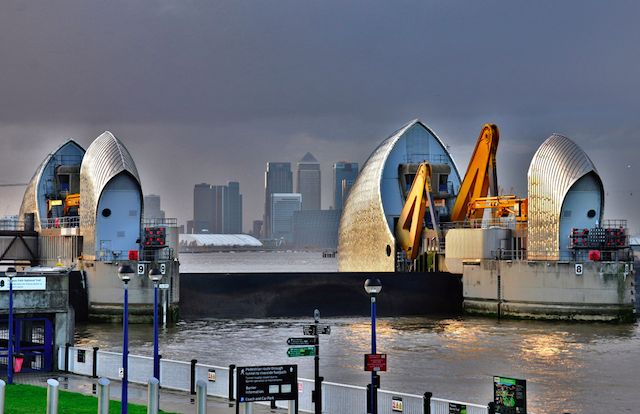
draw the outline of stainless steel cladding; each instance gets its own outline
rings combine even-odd
[[[585,152],[567,137],[555,133],[542,144],[534,155],[528,171],[528,189],[529,207],[528,230],[528,255],[529,259],[548,260],[555,260],[559,259],[560,241],[560,223],[562,206],[568,192],[574,183],[587,174],[593,172],[602,188],[601,181],[594,165]],[[604,198],[602,198],[600,209],[600,217],[604,207]]]
[[[401,128],[380,144],[373,152],[362,168],[346,200],[339,227],[338,258],[339,271],[386,271],[393,272],[395,268],[396,244],[392,229],[395,218],[399,217],[403,204],[402,194],[398,177],[398,166],[403,163],[418,163],[424,161],[436,164],[447,164],[451,166],[452,173],[450,177],[452,192],[457,193],[460,185],[460,180],[457,169],[444,144],[429,128],[418,120],[414,120]]]
[[[53,151],[44,159],[35,172],[25,191],[19,213],[19,220],[24,220],[24,214],[33,213],[35,221],[34,224],[36,232],[42,229],[41,220],[46,219],[47,209],[46,195],[51,189],[47,188],[53,181],[53,176],[56,165],[80,164],[85,150],[73,140],[68,140]]]
[[[96,251],[96,242],[95,237],[96,227],[96,217],[101,194],[108,182],[122,172],[130,174],[140,187],[140,178],[134,162],[126,147],[110,132],[106,131],[93,141],[86,153],[83,160],[80,173],[80,186],[81,190],[80,209],[80,221],[84,247],[82,256],[86,259],[95,259],[95,255],[90,254]]]

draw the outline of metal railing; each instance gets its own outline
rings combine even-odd
[[[524,249],[517,250],[501,249],[491,251],[491,255],[497,260],[550,260],[559,261],[582,262],[592,261],[603,262],[629,262],[634,260],[632,250],[628,248],[623,249],[609,250],[598,250],[600,255],[598,260],[593,260],[590,256],[590,251],[584,249],[562,250],[554,250],[536,251]]]
[[[80,227],[80,220],[79,216],[68,216],[66,217],[50,218],[46,218],[41,220],[41,226],[43,229],[56,228],[76,228]]]
[[[166,227],[177,227],[177,218],[142,218],[142,227],[153,227],[157,226]]]
[[[160,384],[162,388],[194,393],[198,380],[207,382],[206,395],[224,398],[237,397],[237,386],[234,366],[224,367],[197,363],[196,359],[190,362],[160,359]],[[120,368],[122,364],[122,353],[101,351],[97,348],[89,349],[68,346],[68,350],[60,347],[58,358],[59,370],[95,378],[101,377],[111,379],[120,380]],[[347,414],[367,412],[367,392],[365,387],[342,384],[324,381],[322,385],[323,412],[330,414]],[[392,403],[393,397],[402,399],[404,414],[424,414],[424,396],[397,392],[388,390],[378,390],[378,414],[393,414]],[[128,377],[130,383],[146,384],[153,375],[153,359],[147,356],[129,355],[128,362],[129,366]],[[431,414],[449,414],[449,403],[466,405],[468,414],[488,414],[488,406],[438,398],[430,398]],[[314,381],[310,379],[298,378],[298,397],[299,411],[313,413],[315,405],[312,401],[312,391],[314,387]],[[276,406],[280,408],[287,408],[287,401],[277,401]]]
[[[24,221],[20,221],[13,219],[0,219],[0,231],[24,231],[25,229],[25,223]]]

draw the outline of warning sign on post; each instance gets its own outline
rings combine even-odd
[[[238,377],[238,398],[239,402],[271,401],[284,400],[296,400],[298,387],[297,374],[297,365],[281,365],[277,366],[237,367]]]

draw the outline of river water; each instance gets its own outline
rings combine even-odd
[[[497,375],[526,379],[529,411],[537,414],[584,413],[640,413],[640,396],[637,379],[640,368],[640,324],[570,323],[502,320],[464,316],[456,318],[407,317],[378,319],[378,352],[388,353],[388,371],[381,374],[382,389],[419,394],[430,391],[437,397],[486,404],[492,399],[492,376]],[[219,320],[185,320],[160,332],[160,350],[164,357],[186,361],[194,358],[203,363],[218,365],[254,365],[298,363],[300,377],[313,378],[313,358],[286,358],[286,338],[302,336],[302,325],[312,322],[311,314],[308,318]],[[332,326],[331,335],[321,336],[321,373],[327,381],[365,386],[371,377],[363,370],[363,355],[370,350],[370,318],[328,318],[321,321]],[[78,346],[97,346],[105,350],[121,351],[121,326],[89,324],[77,327],[76,337]],[[130,325],[130,349],[132,354],[150,355],[152,347],[152,326]],[[317,260],[304,254],[292,268],[307,267],[308,260]],[[202,255],[198,263],[214,260],[225,261],[218,256],[208,259]],[[183,269],[197,266],[187,263],[182,255]],[[384,289],[377,305],[384,308]],[[219,266],[233,270],[228,263]]]

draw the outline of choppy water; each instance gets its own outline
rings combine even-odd
[[[586,324],[526,321],[500,321],[488,318],[464,317],[454,319],[416,317],[412,318],[381,318],[378,324],[378,351],[389,354],[388,372],[381,374],[382,389],[419,394],[430,390],[435,396],[482,404],[488,403],[492,397],[492,376],[497,375],[527,379],[529,411],[536,414],[587,413],[640,413],[640,396],[638,378],[640,371],[640,324]],[[162,330],[160,350],[164,357],[187,361],[195,358],[204,363],[219,365],[252,365],[298,363],[301,377],[313,378],[313,358],[286,358],[286,338],[302,336],[301,326],[311,322],[311,314],[308,319],[292,319],[191,320]],[[241,252],[235,253],[183,254],[180,258],[183,272],[265,272],[336,271],[336,259],[324,259],[320,252]],[[335,318],[322,321],[332,326],[331,335],[321,338],[321,374],[329,381],[365,386],[371,377],[363,371],[363,355],[370,350],[370,322],[368,318]],[[122,334],[120,325],[86,325],[77,327],[78,346],[98,346],[107,350],[121,351]],[[151,355],[152,346],[152,326],[130,325],[130,349],[133,354]],[[379,308],[384,307],[384,293],[379,299]]]
[[[493,319],[464,317],[457,319],[407,318],[382,318],[378,324],[378,351],[388,353],[388,372],[382,374],[381,382],[384,389],[420,394],[430,390],[435,396],[485,404],[492,399],[492,375],[510,376],[527,379],[529,408],[533,413],[640,413],[640,397],[637,378],[640,366],[640,330],[639,325],[573,324],[525,321],[498,321]],[[313,358],[286,358],[286,338],[302,335],[301,326],[310,319],[216,320],[184,321],[161,332],[161,353],[168,358],[187,361],[194,358],[204,363],[219,365],[250,365],[298,363],[301,377],[313,378]],[[370,376],[363,371],[363,355],[370,350],[370,327],[368,318],[341,318],[322,321],[332,326],[331,335],[321,338],[321,374],[329,381],[365,386]],[[117,325],[86,325],[77,328],[78,346],[99,346],[103,349],[121,350],[121,327]],[[152,348],[152,326],[132,325],[130,329],[130,348],[132,353],[149,355]],[[382,296],[379,306],[385,306]]]

